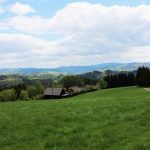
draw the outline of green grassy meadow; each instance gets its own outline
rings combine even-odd
[[[132,87],[123,88],[109,89],[86,94],[81,95],[74,97],[61,100],[42,101],[34,101],[16,102],[0,103],[0,150],[150,150],[150,93],[142,88]]]

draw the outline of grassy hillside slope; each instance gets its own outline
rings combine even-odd
[[[150,93],[141,88],[130,87],[128,88],[111,89],[82,95],[79,96],[58,101],[32,101],[24,102],[4,103],[0,103],[0,149],[5,150],[106,150],[150,150]]]

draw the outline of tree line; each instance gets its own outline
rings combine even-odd
[[[150,85],[150,69],[146,67],[139,67],[137,71],[135,72],[136,71],[128,72],[121,72],[114,75],[108,75],[104,77],[104,79],[107,83],[107,87],[110,88],[119,87],[130,86],[134,86],[136,85],[142,87],[149,87]]]

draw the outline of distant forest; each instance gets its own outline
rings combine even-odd
[[[143,87],[149,87],[150,85],[150,69],[146,67],[141,67],[136,71],[122,73],[118,73],[113,75],[108,75],[104,77],[104,79],[107,83],[108,84],[108,88],[121,87],[128,86],[132,86],[137,85]]]

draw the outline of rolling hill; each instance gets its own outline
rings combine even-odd
[[[85,66],[64,66],[56,68],[10,68],[6,68],[0,69],[0,73],[3,74],[27,74],[44,73],[58,73],[75,74],[79,74],[94,71],[96,70],[101,71],[107,70],[124,71],[129,71],[138,69],[139,66],[145,66],[150,67],[150,63],[148,62],[144,63],[107,63],[95,65]]]
[[[150,93],[142,88],[132,87],[124,88],[111,89],[85,94],[75,97],[62,100],[42,101],[13,102],[5,103],[0,103],[0,148],[3,150],[19,150],[17,149],[26,150],[96,150],[100,149],[105,150],[150,150],[150,129],[149,131],[150,123]]]

